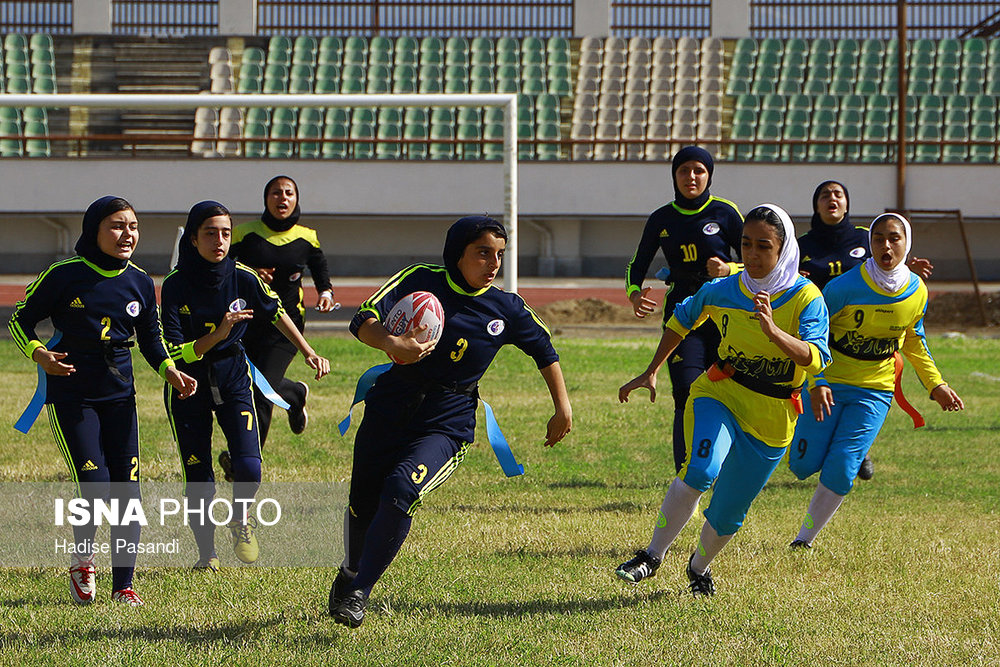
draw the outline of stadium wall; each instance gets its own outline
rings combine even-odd
[[[316,228],[337,276],[385,275],[410,260],[438,260],[443,229],[459,215],[486,212],[499,215],[503,208],[502,165],[489,163],[434,163],[345,161],[217,160],[45,160],[0,161],[0,211],[0,259],[6,273],[30,273],[70,251],[77,237],[82,211],[95,197],[112,192],[129,198],[137,208],[142,225],[139,261],[154,273],[165,273],[175,233],[191,204],[202,199],[219,199],[233,210],[238,221],[250,220],[262,211],[262,184],[275,174],[285,173],[298,180],[305,219]],[[522,275],[619,276],[633,251],[647,214],[672,198],[668,165],[643,163],[525,163],[520,164],[519,210]],[[744,212],[757,203],[772,201],[786,207],[804,232],[811,214],[811,195],[817,183],[830,177],[844,182],[850,190],[852,220],[863,225],[895,202],[895,166],[887,165],[718,164],[712,191],[737,203]],[[981,279],[1000,280],[1000,259],[994,249],[1000,244],[1000,192],[992,183],[1000,174],[997,165],[916,165],[907,169],[907,206],[914,209],[961,209],[969,225],[970,241]],[[933,257],[937,278],[960,280],[968,275],[961,238],[953,221],[916,222],[914,254]]]

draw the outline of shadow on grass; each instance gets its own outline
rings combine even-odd
[[[410,611],[435,612],[445,616],[468,616],[498,618],[507,618],[532,615],[567,614],[601,612],[618,609],[627,609],[663,599],[679,597],[687,591],[673,590],[661,590],[628,597],[620,595],[598,598],[560,599],[499,602],[442,602],[418,603],[396,600],[390,601],[394,612]]]
[[[501,513],[508,514],[532,514],[536,515],[557,514],[610,513],[647,511],[648,507],[639,503],[626,501],[590,506],[567,506],[559,507],[530,505],[518,503],[512,504],[457,504],[453,505],[424,508],[420,511],[437,513],[464,512],[491,514]]]

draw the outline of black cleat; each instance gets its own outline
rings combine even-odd
[[[346,593],[337,605],[329,612],[335,622],[353,628],[359,627],[363,623],[367,601],[367,595],[361,590],[354,590]]]
[[[796,539],[788,547],[793,550],[807,550],[812,548],[812,545],[804,540]]]
[[[308,424],[308,414],[305,407],[307,398],[309,393],[309,386],[305,383],[300,381],[296,383],[302,387],[302,394],[301,403],[291,405],[290,409],[287,411],[289,426],[293,434],[300,435],[304,432]]]
[[[230,454],[228,450],[224,450],[219,453],[218,460],[219,464],[224,474],[225,481],[229,482],[233,482],[233,474]]]
[[[662,561],[653,557],[644,550],[636,551],[635,557],[628,561],[618,566],[615,573],[620,579],[632,583],[637,583],[643,579],[654,576]]]
[[[872,480],[874,473],[874,465],[870,456],[866,455],[860,466],[857,477],[863,480]]]
[[[340,567],[330,590],[328,603],[329,613],[333,615],[335,609],[343,599],[347,591],[346,588],[354,580],[353,576],[348,575],[343,567]]]
[[[694,597],[708,597],[714,595],[715,591],[715,587],[710,568],[707,568],[703,574],[696,574],[692,569],[691,564],[694,554],[692,555],[687,566],[687,575],[689,579],[689,589]]]

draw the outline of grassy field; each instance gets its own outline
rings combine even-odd
[[[540,447],[551,406],[542,380],[529,361],[513,348],[501,355],[481,386],[528,474],[505,480],[487,445],[477,443],[454,478],[427,500],[399,557],[375,589],[364,626],[352,632],[332,623],[325,612],[331,569],[228,567],[213,578],[179,568],[141,569],[135,585],[148,603],[143,609],[118,608],[108,601],[110,571],[99,570],[99,603],[82,609],[69,602],[65,569],[0,569],[0,664],[270,664],[435,665],[1000,664],[1000,448],[997,441],[1000,375],[986,360],[1000,358],[1000,341],[974,339],[933,339],[931,345],[942,371],[967,402],[965,413],[944,414],[922,396],[913,377],[908,378],[909,397],[928,417],[928,427],[916,431],[895,407],[874,451],[876,478],[860,483],[810,553],[788,551],[816,482],[797,482],[783,464],[756,502],[743,529],[713,565],[719,593],[711,600],[694,600],[686,593],[684,567],[700,527],[700,515],[685,528],[655,579],[630,587],[613,577],[613,567],[645,544],[672,472],[669,438],[672,407],[665,377],[661,402],[616,403],[616,388],[646,365],[655,342],[649,335],[641,338],[556,338],[574,407],[574,433],[552,451]],[[267,479],[319,481],[349,479],[353,430],[343,439],[336,433],[359,373],[381,357],[342,335],[313,341],[335,366],[329,378],[312,385],[309,428],[304,436],[291,436],[279,414],[265,453]],[[67,473],[44,422],[25,437],[10,429],[0,443],[0,481],[63,479]],[[143,367],[138,388],[145,478],[178,479],[179,466],[152,372]],[[34,386],[34,370],[8,342],[0,348],[0,416],[11,424]],[[297,361],[292,375],[305,379],[308,369]],[[220,538],[224,565],[235,560]]]

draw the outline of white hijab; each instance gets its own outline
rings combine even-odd
[[[748,291],[752,294],[764,291],[771,295],[791,287],[797,280],[799,276],[798,268],[800,261],[799,247],[795,234],[794,227],[788,214],[780,207],[774,204],[766,203],[758,206],[767,208],[775,212],[783,225],[785,239],[782,245],[776,266],[763,279],[755,279],[745,270],[741,272],[740,279]]]
[[[879,221],[888,218],[894,218],[901,222],[905,231],[905,252],[901,261],[890,271],[886,271],[881,268],[873,256],[868,258],[865,263],[866,270],[876,284],[885,291],[891,294],[901,291],[908,284],[911,272],[906,265],[906,260],[911,248],[911,225],[904,217],[894,213],[886,213],[875,218],[869,228],[869,246],[871,247],[871,232]],[[871,252],[874,256],[874,248]]]

